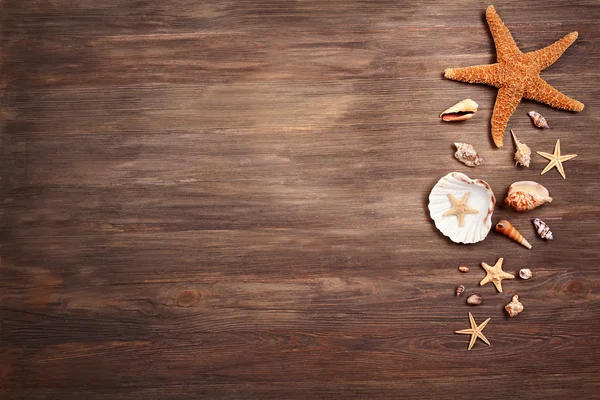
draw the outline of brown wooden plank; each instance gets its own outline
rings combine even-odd
[[[523,51],[538,49],[577,29],[580,39],[542,76],[557,88],[587,105],[579,115],[524,101],[509,123],[533,150],[550,151],[559,137],[564,151],[579,156],[566,164],[567,181],[554,172],[538,176],[546,161],[534,155],[530,170],[514,168],[512,143],[507,137],[505,149],[494,149],[488,134],[496,89],[444,80],[443,69],[495,61],[492,40],[483,18],[487,3],[368,1],[125,1],[2,1],[1,8],[0,87],[0,399],[161,399],[452,398],[465,397],[543,399],[594,398],[599,389],[600,317],[598,258],[600,199],[598,139],[600,96],[600,6],[597,1],[557,2],[509,1],[496,7]],[[442,237],[428,218],[427,195],[437,180],[451,170],[488,180],[499,200],[494,218],[509,217],[534,246],[530,251],[495,233],[479,245],[459,246]],[[517,180],[536,180],[548,187],[555,201],[531,213],[521,215],[501,204],[509,184]],[[527,266],[535,272],[533,280],[505,282],[505,294],[477,284],[485,276],[478,264],[493,262],[503,256],[508,273]],[[467,96],[481,104],[477,116],[465,123],[441,123],[439,112]],[[478,343],[467,353],[468,338],[452,332],[467,327],[469,310],[479,322],[492,317],[485,333],[493,345]],[[454,141],[473,143],[486,162],[470,170],[452,158]],[[537,238],[530,220],[537,216],[549,222],[557,240],[548,244]],[[453,291],[460,284],[484,297],[483,305],[471,309]],[[520,293],[525,312],[511,320],[502,309],[514,292]],[[525,112],[539,110],[551,123],[551,130],[536,131]],[[473,269],[468,275],[456,271],[465,262]]]

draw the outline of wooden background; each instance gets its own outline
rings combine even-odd
[[[524,52],[540,48],[577,29],[581,37],[542,77],[587,106],[579,115],[528,102],[521,104],[509,124],[532,149],[550,152],[559,137],[564,151],[579,156],[565,164],[567,181],[555,171],[539,176],[547,161],[535,155],[530,169],[514,168],[512,140],[505,138],[506,148],[494,149],[488,134],[496,89],[444,80],[443,69],[496,61],[493,43],[483,16],[488,2],[395,1],[5,0],[1,1],[1,128],[0,399],[197,399],[502,398],[543,399],[593,398],[600,388],[599,215],[600,4],[596,1],[496,2],[496,8]],[[493,217],[508,217],[534,245],[530,251],[493,232],[485,242],[470,246],[451,243],[434,228],[426,209],[428,193],[440,177],[454,170],[489,181],[500,203],[513,180],[536,180],[548,188],[555,201],[533,212],[521,215],[500,204]],[[534,279],[506,281],[504,294],[477,285],[484,275],[480,262],[492,263],[503,256],[508,273],[531,267]],[[441,123],[439,112],[465,97],[478,101],[481,110],[467,123]],[[492,346],[479,342],[467,353],[468,337],[452,333],[468,327],[468,311],[480,322],[492,318],[485,332]],[[473,143],[486,162],[472,170],[454,160],[452,142]],[[484,296],[484,305],[471,309],[453,292],[460,283]],[[557,240],[547,244],[535,236],[531,218],[542,217],[552,228]],[[526,311],[509,320],[502,308],[517,291]],[[535,130],[525,112],[537,109],[549,120],[551,130]],[[470,274],[459,274],[458,265],[471,265]]]

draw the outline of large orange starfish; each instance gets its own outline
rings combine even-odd
[[[496,12],[491,4],[486,11],[486,18],[495,43],[497,55],[497,64],[480,65],[463,68],[450,68],[445,70],[445,77],[449,79],[471,83],[480,83],[493,86],[499,89],[492,117],[492,137],[497,147],[503,147],[503,136],[509,120],[522,98],[538,101],[556,108],[579,112],[585,108],[583,104],[563,94],[550,85],[539,76],[540,72],[556,62],[568,47],[578,38],[578,32],[572,32],[551,45],[539,50],[526,53],[522,53],[516,45],[509,31]]]

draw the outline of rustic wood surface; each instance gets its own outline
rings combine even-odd
[[[567,181],[555,171],[539,176],[547,161],[535,155],[530,169],[514,168],[511,138],[503,149],[494,149],[488,133],[496,89],[444,80],[443,69],[495,61],[494,45],[483,17],[487,2],[380,1],[2,0],[1,4],[1,128],[0,399],[195,399],[504,398],[539,399],[594,398],[600,388],[599,224],[600,8],[598,1],[497,2],[496,8],[524,52],[540,48],[577,29],[580,38],[542,77],[587,106],[579,115],[528,102],[521,103],[509,124],[532,149],[551,152],[558,137],[564,152],[579,155],[565,164]],[[512,181],[536,180],[550,189],[553,203],[523,215],[499,204],[493,218],[507,217],[534,245],[530,251],[493,232],[483,243],[468,246],[451,243],[435,229],[426,211],[428,193],[438,179],[453,170],[489,181],[500,203]],[[479,263],[493,264],[501,256],[509,273],[530,266],[534,279],[504,281],[505,294],[477,284],[485,275]],[[465,97],[478,101],[481,110],[468,123],[441,123],[439,112]],[[480,322],[492,318],[484,332],[492,346],[479,342],[467,353],[468,337],[452,333],[468,327],[468,311]],[[452,142],[473,143],[486,162],[472,170],[454,160]],[[484,297],[483,305],[471,309],[453,291],[461,283]],[[556,240],[547,244],[536,237],[531,218],[540,216],[552,227]],[[518,291],[526,311],[512,320],[502,308]],[[525,112],[534,109],[549,119],[551,130],[535,130]],[[462,263],[472,266],[468,275],[456,271]]]

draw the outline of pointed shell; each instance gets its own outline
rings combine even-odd
[[[553,240],[553,234],[549,227],[545,222],[538,218],[534,218],[533,222],[539,236],[543,239],[549,240]]]
[[[478,179],[471,179],[464,174],[457,172],[452,172],[441,178],[434,187],[429,196],[429,207],[430,216],[439,230],[453,241],[457,243],[475,243],[484,240],[491,228],[491,217],[493,213],[496,200],[490,187],[485,181]],[[443,214],[451,208],[448,194],[460,199],[466,192],[471,192],[467,203],[469,207],[478,210],[477,214],[466,214],[463,227],[458,227],[458,221],[456,217],[444,217]]]
[[[459,142],[453,144],[457,150],[454,155],[456,159],[460,161],[466,165],[470,167],[474,167],[479,165],[483,163],[483,159],[479,155],[472,145],[465,143],[457,143]]]
[[[535,126],[542,129],[545,128],[549,128],[549,126],[545,118],[540,114],[534,111],[529,111],[528,114],[532,120]]]
[[[472,118],[478,108],[478,104],[470,99],[465,99],[442,112],[440,115],[443,121],[449,122],[466,120]]]
[[[550,203],[552,200],[547,189],[540,184],[532,181],[518,181],[520,182],[515,182],[509,187],[508,194],[505,200],[505,203],[520,212],[528,211],[546,203]]]
[[[532,247],[531,245],[522,235],[510,222],[505,219],[501,219],[496,225],[495,230],[500,233],[506,236],[527,248],[527,249],[531,249]]]
[[[531,149],[525,144],[520,142],[515,134],[511,128],[511,133],[515,143],[516,149],[514,158],[517,164],[527,167],[529,167],[531,159]]]

